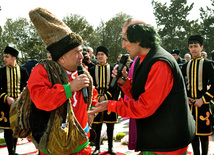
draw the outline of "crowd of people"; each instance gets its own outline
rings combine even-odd
[[[173,49],[169,52],[164,49],[160,46],[160,38],[154,27],[140,20],[130,19],[125,22],[122,31],[122,46],[127,52],[128,59],[119,76],[118,67],[122,56],[121,52],[118,56],[117,62],[112,65],[108,63],[108,59],[109,53],[115,51],[109,51],[108,47],[101,45],[94,52],[93,48],[83,45],[83,41],[81,37],[72,30],[48,10],[41,8],[37,8],[29,12],[30,18],[37,31],[47,48],[47,60],[41,63],[37,60],[29,60],[21,66],[17,64],[18,51],[8,45],[3,52],[5,67],[0,68],[0,109],[1,113],[0,124],[0,128],[4,128],[4,136],[8,150],[9,155],[16,155],[16,145],[17,139],[12,136],[13,133],[10,127],[10,122],[9,113],[11,105],[21,93],[24,87],[28,87],[30,93],[30,97],[33,103],[29,120],[32,132],[32,138],[34,143],[39,144],[44,141],[44,135],[49,134],[52,130],[47,130],[49,122],[56,118],[50,113],[62,106],[69,101],[72,110],[79,125],[74,124],[83,129],[87,138],[78,142],[78,146],[69,154],[80,155],[98,155],[100,152],[100,137],[103,123],[107,124],[108,150],[108,154],[116,154],[113,148],[113,138],[114,124],[118,122],[118,115],[126,118],[130,118],[129,135],[129,149],[139,151],[139,154],[148,155],[162,154],[175,155],[186,155],[189,144],[192,144],[194,155],[200,155],[200,143],[201,145],[202,155],[208,155],[209,137],[212,133],[212,114],[209,106],[214,96],[214,74],[213,61],[207,58],[207,53],[203,51],[203,37],[197,34],[189,36],[187,44],[189,51],[182,60],[180,49]],[[59,79],[60,83],[53,80],[46,66],[52,67],[57,70],[56,75]],[[91,133],[90,128],[94,130],[96,134],[94,142],[95,150],[92,151],[90,137]],[[39,155],[51,154],[45,143],[43,149],[39,148]],[[85,74],[79,74],[78,66],[83,66]],[[88,91],[87,101],[84,100],[84,87]],[[112,79],[116,79],[117,83],[115,87],[111,86]],[[61,127],[64,128],[63,121]],[[66,75],[61,73],[65,71]]]

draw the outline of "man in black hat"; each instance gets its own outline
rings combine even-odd
[[[109,52],[107,48],[104,46],[99,46],[97,49],[97,56],[98,64],[90,69],[90,72],[93,78],[93,82],[95,86],[98,91],[98,101],[100,102],[106,100],[112,99],[113,93],[114,95],[114,90],[110,87],[110,83],[112,79],[111,75],[113,67],[108,64],[107,61]],[[98,155],[100,151],[100,136],[103,122],[104,124],[105,122],[107,126],[108,146],[108,151],[110,154],[114,154],[113,149],[112,151],[113,143],[113,137],[114,123],[118,123],[118,118],[116,113],[112,112],[106,110],[106,111],[98,113],[98,114],[94,119],[93,126],[91,126],[95,129],[97,136],[95,140],[95,147],[96,145],[95,151],[91,154]]]
[[[180,68],[181,70],[183,65],[186,61],[181,58],[180,55],[180,50],[178,49],[173,49],[171,52],[172,56],[174,57],[178,64]]]
[[[4,136],[7,146],[9,154],[10,155],[14,155],[16,147],[17,139],[12,137],[13,132],[10,128],[9,114],[10,108],[11,105],[14,101],[20,94],[25,86],[26,86],[27,82],[29,76],[27,70],[23,67],[19,66],[16,62],[18,55],[19,52],[15,49],[11,47],[7,46],[4,51],[3,54],[3,59],[6,67],[0,68],[0,108],[1,112],[0,117],[0,128],[4,128]]]
[[[209,136],[212,134],[212,130],[211,121],[210,123],[211,116],[209,108],[209,104],[214,95],[214,75],[213,62],[207,59],[205,59],[201,56],[201,52],[203,49],[203,40],[202,36],[198,35],[191,35],[188,40],[188,47],[192,56],[192,59],[187,63],[183,65],[182,72],[184,77],[187,77],[187,96],[188,102],[191,108],[191,112],[196,122],[196,134],[194,139],[192,142],[192,144],[194,155],[200,155],[200,146],[199,142],[201,142],[202,154],[203,155],[207,155],[208,151],[209,140]],[[211,86],[209,90],[207,89],[208,81]]]

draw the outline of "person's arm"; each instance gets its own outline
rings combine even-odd
[[[48,75],[45,69],[42,65],[37,65],[32,71],[27,85],[29,89],[31,99],[37,108],[42,110],[49,111],[56,109],[58,107],[64,103],[67,99],[65,91],[65,88],[60,84],[55,84],[53,87],[52,84],[49,80]]]
[[[209,91],[208,89],[202,97],[202,100],[204,104],[209,104],[210,100],[214,98],[214,63],[210,61],[206,64],[206,65],[204,69],[206,69],[205,74],[207,74],[210,86]]]
[[[139,118],[143,118],[151,116],[159,107],[163,102],[168,95],[172,88],[173,84],[173,75],[170,67],[167,63],[162,61],[158,61],[152,66],[147,79],[145,86],[145,92],[140,95],[137,101],[136,102],[133,98],[129,101],[125,101],[121,99],[117,102],[109,101],[108,108],[109,111],[117,112],[120,116],[125,117]]]
[[[91,113],[95,112],[99,112],[107,109],[109,111],[115,112],[119,115],[123,117],[130,117],[138,119],[139,118],[143,118],[151,116],[159,107],[163,102],[170,92],[172,88],[174,79],[173,76],[170,66],[165,62],[161,61],[157,61],[152,67],[149,74],[148,75],[147,81],[145,87],[145,92],[140,95],[138,100],[136,102],[135,100],[125,101],[121,98],[117,101],[106,101],[96,104],[97,108],[92,112]]]

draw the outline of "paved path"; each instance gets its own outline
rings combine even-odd
[[[19,143],[25,143],[23,144],[18,144],[17,147],[16,152],[20,155],[24,155],[27,153],[31,153],[31,155],[37,155],[37,150],[32,142],[28,143],[26,143],[26,139],[21,140],[20,138],[18,142]],[[117,133],[120,132],[126,133],[128,136],[129,124],[129,119],[127,119],[125,120],[120,117],[119,116],[119,121],[115,126],[114,132],[114,136],[116,136]],[[128,149],[127,145],[122,145],[121,142],[115,141],[114,142],[114,150],[128,155],[136,155],[139,153],[132,150],[128,150]],[[212,136],[212,141],[210,141],[209,150],[209,155],[213,155],[214,153],[214,136]],[[108,146],[107,141],[108,140],[104,140],[102,145],[101,146],[101,151],[107,151]],[[5,147],[1,147],[0,150],[0,155],[7,155],[7,148]],[[188,154],[188,155],[192,155],[192,150],[191,145],[189,145]],[[3,136],[3,131],[4,130],[0,129],[0,138],[4,137]],[[104,123],[102,129],[103,132],[106,131],[106,126]],[[91,149],[95,149],[93,145]]]

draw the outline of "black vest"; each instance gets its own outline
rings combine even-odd
[[[194,137],[195,133],[195,123],[189,109],[184,81],[179,67],[177,63],[173,57],[166,51],[162,47],[158,47],[155,49],[151,49],[150,51],[139,66],[139,57],[135,63],[133,79],[133,86],[132,93],[133,99],[137,100],[141,94],[145,92],[145,89],[144,89],[147,77],[153,64],[158,61],[164,61],[168,63],[171,68],[174,77],[174,81],[172,89],[168,96],[154,114],[149,117],[141,119],[136,119],[137,131],[137,142],[136,149],[140,151],[150,151],[165,152],[177,150],[186,147],[191,142]],[[152,96],[155,97],[155,94]]]

